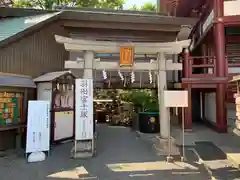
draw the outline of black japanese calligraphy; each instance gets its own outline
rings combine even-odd
[[[86,88],[81,88],[80,93],[82,95],[88,95],[88,89]]]
[[[88,112],[86,111],[81,111],[80,113],[80,117],[83,118],[88,118]]]
[[[80,84],[81,87],[87,87],[87,85],[88,85],[86,80],[82,80]]]

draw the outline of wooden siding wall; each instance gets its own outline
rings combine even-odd
[[[64,61],[68,59],[68,54],[65,50],[63,45],[57,44],[54,38],[54,34],[63,35],[68,35],[64,28],[60,26],[59,22],[54,22],[50,24],[47,24],[38,31],[31,34],[31,35],[23,37],[22,39],[10,44],[6,47],[0,48],[0,72],[5,72],[10,73],[30,75],[30,76],[35,77],[47,72],[63,70],[64,68]]]

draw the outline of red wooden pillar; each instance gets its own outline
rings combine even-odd
[[[228,65],[227,61],[225,57],[225,33],[223,21],[224,11],[224,0],[214,0],[214,22],[215,20],[214,31],[215,52],[216,58],[216,73],[218,77],[226,77],[227,75],[226,69]],[[225,83],[221,83],[217,85],[216,94],[216,125],[217,131],[222,132],[226,132],[227,130],[227,119],[225,103],[226,97],[226,85]]]
[[[227,113],[225,105],[226,99],[226,85],[224,84],[219,84],[218,86],[217,84],[216,101],[216,122],[217,126],[216,127],[218,132],[227,132]]]
[[[204,64],[207,64],[207,57],[206,59],[207,53],[206,48],[206,44],[204,44],[206,43],[202,44],[201,49],[202,54],[204,57],[204,59],[202,60]],[[207,73],[208,69],[206,68],[204,68],[203,71],[204,74]]]
[[[202,104],[201,109],[202,107],[202,120],[205,121],[206,120],[205,109],[205,103],[206,105],[205,100],[205,92],[202,92],[201,100]]]
[[[188,91],[188,106],[189,107],[185,108],[184,113],[185,119],[184,124],[185,122],[185,129],[192,129],[192,97],[191,93],[192,91],[191,84],[189,84],[188,83],[187,88],[184,89]],[[192,70],[190,65],[190,61],[189,56],[190,58],[190,54],[188,50],[189,49],[185,49],[184,56],[184,77],[186,78],[190,78]]]

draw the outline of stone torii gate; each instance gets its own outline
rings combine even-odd
[[[190,44],[190,40],[178,41],[174,42],[158,43],[121,43],[117,42],[97,41],[90,40],[74,39],[57,35],[54,36],[57,42],[64,45],[65,49],[70,52],[84,52],[84,57],[81,61],[73,60],[69,60],[65,61],[65,68],[70,69],[81,69],[84,71],[83,78],[89,79],[93,79],[93,70],[126,71],[130,70],[135,72],[140,71],[150,71],[155,72],[158,76],[158,90],[160,118],[160,133],[162,138],[167,138],[169,135],[169,110],[164,105],[163,99],[163,94],[167,87],[166,71],[173,70],[182,70],[182,63],[174,63],[173,60],[166,60],[165,54],[178,54],[182,52],[183,48],[187,48]],[[134,62],[133,58],[133,64],[127,66],[120,66],[119,62],[103,62],[99,59],[94,59],[94,53],[120,53],[121,47],[133,47],[134,51],[133,53],[140,54],[157,54],[157,58],[150,62]]]

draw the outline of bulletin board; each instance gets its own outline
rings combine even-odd
[[[0,92],[0,125],[7,124],[17,123],[19,122],[21,117],[22,99],[23,95],[20,93],[14,93]]]

